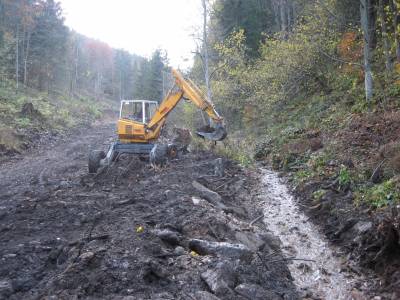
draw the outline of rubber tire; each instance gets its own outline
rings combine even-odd
[[[97,173],[98,170],[100,166],[100,161],[106,157],[106,155],[104,151],[98,150],[94,150],[89,153],[88,166],[89,173],[93,173],[91,174]]]
[[[172,144],[171,144],[169,145],[168,146],[167,155],[169,159],[176,159],[178,156],[178,147],[176,145]]]

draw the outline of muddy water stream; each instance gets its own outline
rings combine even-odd
[[[299,209],[296,204],[296,200],[290,193],[276,172],[264,170],[262,183],[264,191],[263,198],[265,205],[264,213],[265,217],[264,221],[272,232],[281,239],[284,256],[303,260],[293,260],[289,261],[289,268],[300,293],[304,298],[319,299],[352,299],[355,292],[362,297],[360,292],[353,290],[356,286],[358,291],[363,289],[363,279],[352,273],[345,271],[345,259],[337,248],[330,246],[325,238],[319,233],[317,229]]]

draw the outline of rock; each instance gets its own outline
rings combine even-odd
[[[8,298],[10,295],[14,293],[14,290],[11,282],[7,281],[0,281],[0,298],[5,297],[3,298]]]
[[[234,194],[238,193],[243,187],[245,185],[245,181],[244,179],[240,179],[234,183],[231,187],[230,190],[231,188],[231,193]]]
[[[335,233],[335,236],[339,237],[344,240],[354,240],[354,241],[358,240],[361,236],[373,228],[373,223],[369,221],[366,221],[351,219],[345,223],[339,231]]]
[[[368,232],[373,227],[373,223],[369,221],[360,221],[356,223],[353,228],[358,234],[362,234]]]
[[[243,208],[241,207],[229,206],[223,209],[223,211],[227,213],[231,213],[237,215],[238,217],[245,218],[248,216],[246,210]]]
[[[170,190],[166,190],[164,193],[164,195],[167,201],[168,200],[172,200],[176,199],[177,195],[176,192]]]
[[[226,209],[226,206],[222,203],[222,199],[221,196],[217,193],[207,188],[198,182],[197,181],[193,181],[192,184],[195,189],[199,192],[200,196],[208,201],[215,206],[220,208],[221,209]]]
[[[199,300],[218,300],[221,299],[212,294],[206,291],[197,291],[193,296],[194,299]]]
[[[157,229],[152,232],[164,242],[173,246],[179,245],[180,244],[181,238],[176,232],[166,229],[162,229],[162,230]]]
[[[12,283],[13,288],[15,292],[24,292],[28,291],[34,286],[36,282],[34,278],[33,278],[28,275],[27,277],[22,277],[15,280]]]
[[[174,254],[179,255],[185,255],[186,253],[185,249],[183,247],[179,246],[174,249]]]
[[[168,279],[168,274],[167,272],[161,265],[154,261],[149,261],[145,263],[147,264],[146,265],[142,272],[142,277],[147,283],[151,283],[161,279]]]
[[[257,251],[261,250],[264,246],[266,242],[259,235],[249,232],[236,232],[235,235],[237,241],[243,244],[253,251]]]
[[[204,280],[207,285],[212,292],[218,296],[223,295],[225,296],[234,292],[231,290],[234,288],[236,280],[236,275],[234,271],[232,266],[227,262],[220,262],[214,269],[210,269],[206,271],[201,274],[201,279]]]
[[[86,252],[80,255],[79,258],[82,263],[87,263],[93,258],[95,254],[94,253],[89,251],[90,252]]]
[[[236,292],[247,299],[256,300],[279,300],[282,298],[279,296],[275,293],[271,291],[264,290],[261,286],[254,284],[248,284],[244,283],[237,286],[235,289]]]
[[[192,197],[192,201],[194,205],[199,205],[200,204],[202,200],[200,198],[196,197]]]
[[[252,256],[252,252],[249,248],[242,244],[233,244],[225,242],[211,242],[203,240],[195,239],[191,239],[189,242],[189,248],[194,251],[201,255],[218,255],[229,258],[234,259],[247,259]]]
[[[279,238],[269,233],[265,233],[261,235],[263,239],[269,247],[273,250],[279,250],[281,246],[281,242]]]

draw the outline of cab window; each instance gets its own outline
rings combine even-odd
[[[139,122],[143,122],[142,102],[123,102],[121,109],[121,118],[126,119],[127,119]]]

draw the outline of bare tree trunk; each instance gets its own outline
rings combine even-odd
[[[385,62],[386,70],[389,71],[392,69],[390,54],[390,46],[388,38],[388,34],[386,20],[386,14],[384,8],[384,0],[379,0],[379,7],[378,5],[379,10],[379,14],[381,25],[384,52],[385,58]]]
[[[398,7],[396,1],[397,0],[390,0],[390,2],[393,14],[393,23],[395,40],[396,48],[396,58],[398,63],[400,63],[400,37],[398,25],[399,25],[399,17],[400,19]]]
[[[16,39],[16,55],[15,68],[16,86],[16,90],[20,89],[19,88],[19,24],[17,24]]]
[[[29,54],[30,48],[30,42],[31,34],[28,30],[27,36],[26,47],[24,61],[24,85],[27,86],[27,78],[28,74],[27,67]]]
[[[286,7],[287,5],[286,0],[281,0],[280,3],[280,12],[281,24],[281,28],[282,32],[287,32],[287,15],[286,17],[287,11]]]
[[[292,22],[292,9],[291,11],[292,6],[290,2],[291,2],[291,0],[287,0],[286,7],[287,14],[286,12],[287,18],[287,26],[288,32],[291,28]]]
[[[275,22],[277,27],[277,31],[281,30],[281,26],[280,11],[280,0],[273,0],[272,3],[274,15]]]
[[[207,9],[206,0],[202,0],[203,12],[203,43],[204,61],[204,65],[205,81],[207,92],[207,96],[208,100],[212,103],[212,93],[210,84],[209,69],[208,45],[207,36]],[[207,124],[205,120],[203,112],[201,112],[202,119],[204,124]],[[213,119],[209,118],[209,124],[211,124],[212,120]]]
[[[123,90],[122,75],[122,71],[120,67],[119,77],[120,85],[119,91],[119,95],[120,101],[123,100],[124,96],[123,95]]]
[[[363,30],[364,40],[364,61],[365,83],[365,89],[366,99],[369,104],[372,100],[373,94],[373,80],[371,64],[372,57],[373,53],[371,45],[372,43],[371,38],[372,40],[371,23],[371,11],[373,8],[371,4],[371,0],[360,0],[361,25]]]
[[[79,57],[79,48],[78,39],[76,39],[75,52],[75,56],[74,60],[75,64],[74,81],[73,79],[74,86],[74,90],[78,90],[78,75]]]
[[[207,9],[206,0],[202,0],[203,12],[203,42],[204,60],[205,80],[206,87],[207,91],[207,96],[209,101],[212,102],[212,93],[210,85],[209,70],[209,62],[208,51],[207,30]]]

